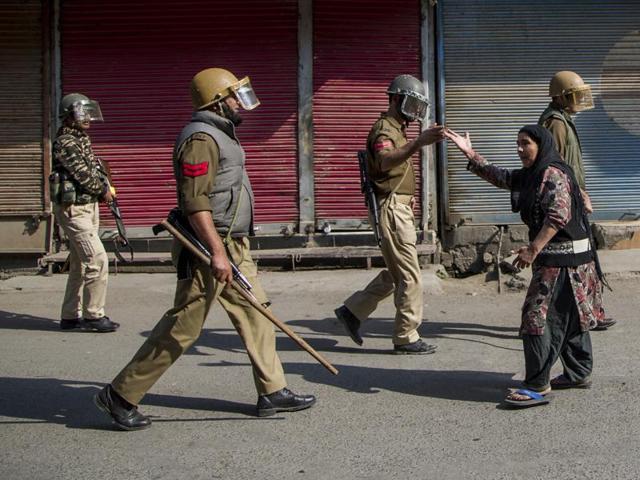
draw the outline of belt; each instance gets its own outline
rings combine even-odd
[[[577,254],[587,252],[591,250],[591,245],[588,237],[580,240],[548,243],[542,250],[540,254],[550,254],[554,255],[563,254]]]

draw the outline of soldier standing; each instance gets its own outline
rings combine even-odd
[[[296,411],[310,407],[317,401],[313,395],[296,395],[287,388],[283,370],[275,348],[275,334],[272,324],[234,290],[224,286],[232,280],[231,258],[253,286],[252,292],[262,304],[267,304],[267,298],[257,277],[257,269],[250,255],[248,236],[253,233],[253,194],[245,166],[245,155],[234,130],[241,122],[240,108],[251,110],[260,104],[247,77],[239,80],[229,71],[219,68],[211,68],[199,72],[191,81],[191,94],[195,111],[190,122],[184,127],[175,144],[173,162],[177,185],[178,205],[190,228],[212,254],[211,265],[203,263],[175,240],[172,254],[178,277],[174,305],[162,318],[128,365],[93,399],[97,406],[109,415],[118,427],[125,430],[137,430],[150,426],[151,420],[138,411],[137,404],[160,377],[198,338],[212,303],[218,299],[228,315],[246,347],[252,366],[255,385],[258,393],[257,416],[267,416],[283,411]]]
[[[355,292],[334,312],[356,344],[362,345],[363,341],[359,332],[360,326],[377,307],[378,303],[393,294],[396,308],[395,325],[393,336],[394,354],[431,354],[437,348],[422,341],[417,330],[422,321],[423,305],[422,280],[416,247],[417,238],[413,210],[416,181],[411,157],[423,147],[444,139],[443,127],[435,125],[425,130],[415,140],[407,141],[406,128],[409,122],[423,119],[427,112],[428,102],[422,82],[410,75],[400,75],[394,79],[388,87],[389,107],[373,125],[367,139],[367,152],[368,170],[374,183],[379,205],[381,248],[386,267],[362,290]]]
[[[63,330],[86,330],[100,332],[114,332],[120,325],[110,320],[104,313],[108,278],[108,257],[99,236],[99,201],[110,203],[114,200],[104,174],[93,152],[90,138],[87,133],[92,121],[103,121],[99,103],[81,94],[75,93],[64,96],[58,108],[62,124],[52,145],[53,158],[52,173],[50,181],[54,215],[68,238],[70,254],[69,261],[69,273],[62,308],[60,326]]]
[[[590,198],[586,191],[585,174],[580,142],[576,126],[573,117],[579,112],[595,108],[590,86],[584,83],[583,79],[573,71],[559,71],[552,77],[549,87],[549,96],[553,99],[538,120],[538,125],[545,127],[552,135],[555,145],[563,160],[571,166],[575,174],[585,205],[587,213],[592,213],[593,209]],[[605,330],[614,325],[616,320],[605,317],[604,311],[599,312],[597,325],[591,330]]]

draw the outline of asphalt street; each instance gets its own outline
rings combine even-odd
[[[640,479],[638,351],[640,298],[640,276],[618,274],[610,281],[615,291],[605,293],[607,312],[620,323],[609,331],[592,334],[595,359],[592,389],[555,392],[551,404],[520,411],[509,411],[496,408],[508,387],[516,386],[523,375],[523,354],[517,330],[524,292],[497,293],[496,283],[483,277],[439,280],[431,270],[425,271],[425,322],[420,331],[426,340],[439,346],[436,354],[424,356],[390,355],[394,309],[391,300],[384,304],[363,327],[365,345],[357,347],[334,320],[333,311],[349,293],[374,277],[376,270],[338,269],[334,270],[262,273],[261,279],[272,300],[274,312],[340,369],[340,375],[333,376],[281,333],[276,343],[292,390],[318,395],[318,404],[310,410],[260,419],[254,416],[256,397],[247,357],[238,336],[219,306],[211,312],[200,339],[160,380],[141,402],[140,410],[152,417],[152,428],[137,432],[115,431],[108,418],[93,406],[91,397],[123,367],[173,300],[174,276],[170,274],[122,274],[110,276],[108,314],[123,325],[117,333],[102,334],[60,331],[57,323],[66,276],[18,276],[0,282],[0,480],[37,479],[393,479]]]

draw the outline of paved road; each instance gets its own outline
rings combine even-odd
[[[523,358],[516,330],[523,292],[496,294],[496,282],[484,283],[483,278],[439,281],[429,272],[423,335],[440,346],[436,355],[413,357],[389,356],[393,309],[388,302],[364,328],[365,345],[357,348],[335,323],[331,312],[353,288],[363,285],[375,272],[358,270],[328,270],[291,273],[269,272],[261,277],[272,298],[275,312],[337,366],[341,374],[334,378],[284,335],[277,342],[291,389],[320,396],[318,406],[307,411],[261,419],[252,416],[256,399],[246,355],[228,321],[218,308],[212,312],[200,339],[146,396],[140,409],[153,417],[153,428],[139,432],[114,431],[107,418],[92,406],[91,397],[121,369],[173,299],[173,275],[123,274],[110,277],[109,314],[123,325],[115,334],[62,333],[55,322],[66,277],[16,277],[0,282],[0,479],[27,479],[381,479],[400,478],[423,479],[640,479],[638,351],[640,298],[640,277],[613,279],[614,292],[606,295],[609,311],[621,324],[608,332],[593,334],[596,363],[592,390],[557,392],[551,405],[520,411],[506,411],[495,408],[507,388],[523,376]]]

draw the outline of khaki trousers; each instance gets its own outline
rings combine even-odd
[[[387,268],[383,270],[362,290],[355,292],[343,304],[363,323],[377,307],[380,302],[393,294],[396,311],[393,342],[396,346],[416,342],[420,337],[417,329],[421,324],[423,311],[422,280],[416,248],[417,238],[413,213],[410,203],[413,196],[392,194],[381,204],[380,213],[381,250]]]
[[[189,278],[178,279],[173,309],[167,311],[130,362],[111,383],[116,392],[132,404],[137,405],[146,393],[162,375],[199,337],[212,303],[218,299],[244,343],[252,365],[255,385],[259,395],[269,394],[286,387],[283,369],[275,348],[275,334],[273,325],[234,290],[217,282],[211,273],[210,266],[193,259]],[[235,263],[253,286],[252,292],[261,303],[267,302],[267,298],[257,277],[257,269],[250,255],[248,238],[232,239],[229,243],[229,252]],[[174,248],[174,262],[177,266],[179,249]]]
[[[88,319],[97,319],[103,317],[108,281],[108,257],[99,236],[99,210],[98,203],[91,203],[83,205],[65,205],[54,204],[54,213],[59,224],[65,233],[69,241],[70,256],[69,261],[69,273],[61,313],[61,318],[70,320],[83,318]]]

